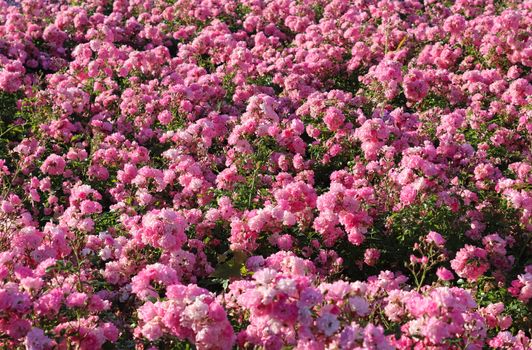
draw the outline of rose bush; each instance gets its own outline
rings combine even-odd
[[[532,297],[531,235],[532,231],[532,3],[527,0],[428,1],[414,0],[116,0],[0,0],[0,344],[2,348],[51,349],[485,349],[531,349],[530,304]]]

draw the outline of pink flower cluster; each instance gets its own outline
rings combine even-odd
[[[57,349],[286,349],[531,349],[529,319],[532,292],[531,244],[532,222],[532,73],[531,0],[263,0],[115,0],[0,0],[0,348]]]
[[[187,339],[195,344],[198,349],[228,349],[232,347],[235,339],[232,326],[229,322],[225,311],[213,294],[193,284],[188,285],[174,284],[167,287],[165,300],[153,302],[148,301],[137,310],[140,323],[134,332],[137,337],[144,337],[152,342],[164,336],[172,335],[180,339]]]
[[[290,253],[280,252],[265,259],[259,256],[248,259],[248,266],[253,272],[252,280],[236,281],[230,284],[229,291],[225,297],[228,308],[233,311],[236,317],[248,323],[247,327],[237,335],[237,340],[241,347],[260,346],[270,349],[279,349],[287,345],[293,346],[297,349],[322,349],[333,346],[343,349],[359,349],[367,348],[392,349],[389,338],[384,335],[382,327],[367,323],[371,310],[370,303],[379,292],[384,292],[386,287],[381,287],[378,283],[386,283],[389,289],[404,282],[404,277],[394,277],[393,273],[384,273],[369,283],[359,282],[349,283],[341,280],[331,283],[320,283],[313,264]],[[243,309],[249,312],[249,316],[242,314]]]

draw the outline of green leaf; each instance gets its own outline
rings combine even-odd
[[[240,277],[243,266],[245,268],[244,264],[247,259],[246,253],[242,251],[234,251],[231,259],[224,261],[219,265],[211,275],[211,277],[222,279],[228,279],[234,277]]]

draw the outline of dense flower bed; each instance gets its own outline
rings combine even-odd
[[[29,0],[0,2],[0,347],[35,349],[344,349],[530,349],[532,282],[531,240],[532,230],[532,2],[528,0],[143,0]]]

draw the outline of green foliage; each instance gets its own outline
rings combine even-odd
[[[56,272],[65,272],[69,273],[75,271],[75,267],[74,265],[71,261],[65,260],[57,260],[54,265],[48,267],[46,270],[47,273]]]
[[[475,45],[466,43],[462,46],[463,54],[463,56],[466,57],[468,56],[473,57],[474,61],[472,62],[479,64],[483,67],[486,68],[490,67],[489,63],[487,62],[486,58],[479,50]]]
[[[223,288],[224,291],[227,287],[231,279],[244,277],[250,274],[245,267],[245,263],[248,257],[247,253],[240,251],[227,251],[223,254],[219,255],[218,260],[219,263],[216,268],[214,272],[209,276],[215,284],[220,284]]]
[[[10,144],[20,141],[23,137],[24,133],[24,126],[17,122],[17,101],[21,98],[21,94],[12,94],[0,91],[0,159],[8,160]]]
[[[491,304],[502,302],[504,305],[503,315],[511,316],[513,322],[509,330],[515,335],[520,330],[531,332],[532,330],[532,323],[530,323],[530,308],[532,303],[527,304],[522,302],[511,295],[506,287],[498,286],[496,281],[491,277],[481,277],[477,284],[475,299],[479,307],[485,307]],[[491,331],[492,335],[496,335],[496,331]]]
[[[101,232],[106,231],[110,228],[118,228],[120,224],[119,221],[119,213],[114,211],[106,211],[98,215],[97,221],[96,219],[95,221],[95,225],[94,229],[97,233]]]
[[[129,251],[128,254],[131,260],[138,263],[143,264],[153,264],[158,262],[162,254],[162,249],[153,247],[148,245],[139,250]]]
[[[236,89],[236,84],[232,81],[235,76],[234,72],[233,74],[228,74],[224,75],[222,83],[222,87],[223,87],[225,91],[225,95],[224,98],[226,102],[231,103]]]
[[[381,250],[381,258],[376,270],[385,265],[388,269],[399,270],[409,273],[405,268],[405,264],[408,260],[414,244],[422,237],[433,231],[440,233],[447,241],[446,247],[453,249],[463,246],[466,228],[465,223],[460,221],[461,212],[457,213],[451,211],[448,206],[437,205],[437,195],[432,196],[400,210],[387,212],[377,218],[366,236],[366,244]]]
[[[241,3],[238,3],[235,10],[235,13],[225,13],[217,17],[222,21],[227,24],[231,32],[236,32],[242,29],[242,22],[248,14],[252,12],[251,8]]]
[[[268,87],[272,88],[276,95],[278,95],[282,93],[283,89],[282,87],[273,82],[273,76],[269,74],[264,74],[266,75],[261,75],[254,78],[248,78],[246,83],[250,84],[263,87]]]
[[[155,345],[158,349],[173,350],[196,350],[195,346],[189,342],[185,340],[181,340],[176,337],[167,335],[154,342],[150,342],[144,341],[145,345],[145,348],[149,348],[150,345]],[[118,349],[131,350],[138,349],[138,341],[133,340],[133,334],[127,334],[121,336],[117,343],[111,344],[107,347],[104,346],[104,349]]]
[[[330,177],[334,171],[353,165],[353,161],[361,149],[357,145],[353,145],[337,156],[332,158],[327,164],[322,163],[323,156],[327,150],[326,148],[320,145],[314,145],[309,148],[309,150],[311,157],[315,162],[312,168],[314,171],[315,176],[314,178],[315,182],[314,187],[319,195],[328,190],[330,185]]]
[[[314,13],[314,20],[317,24],[323,17],[324,13],[324,8],[322,4],[317,3],[312,5],[312,9]]]
[[[212,62],[211,57],[207,54],[204,54],[196,56],[197,64],[199,66],[203,68],[207,71],[208,74],[214,73],[216,69],[216,65]]]
[[[367,71],[358,69],[358,70],[351,72],[346,71],[342,71],[335,75],[329,79],[328,84],[333,89],[341,90],[355,94],[362,86],[358,78],[358,77],[363,75],[367,73]]]
[[[237,184],[235,190],[229,193],[225,191],[219,192],[217,196],[224,195],[229,195],[233,200],[233,205],[237,208],[243,210],[247,209],[251,210],[259,207],[264,196],[269,196],[271,192],[262,190],[266,189],[260,180],[259,175],[267,173],[267,168],[270,164],[270,159],[273,152],[280,150],[276,142],[272,137],[268,136],[255,140],[250,140],[255,147],[253,154],[241,154],[239,160],[243,166],[239,167],[239,174],[245,177],[245,181]]]
[[[434,108],[439,108],[444,109],[450,107],[450,105],[448,101],[441,95],[437,94],[433,92],[430,92],[423,100],[421,103],[420,110],[428,110]]]

